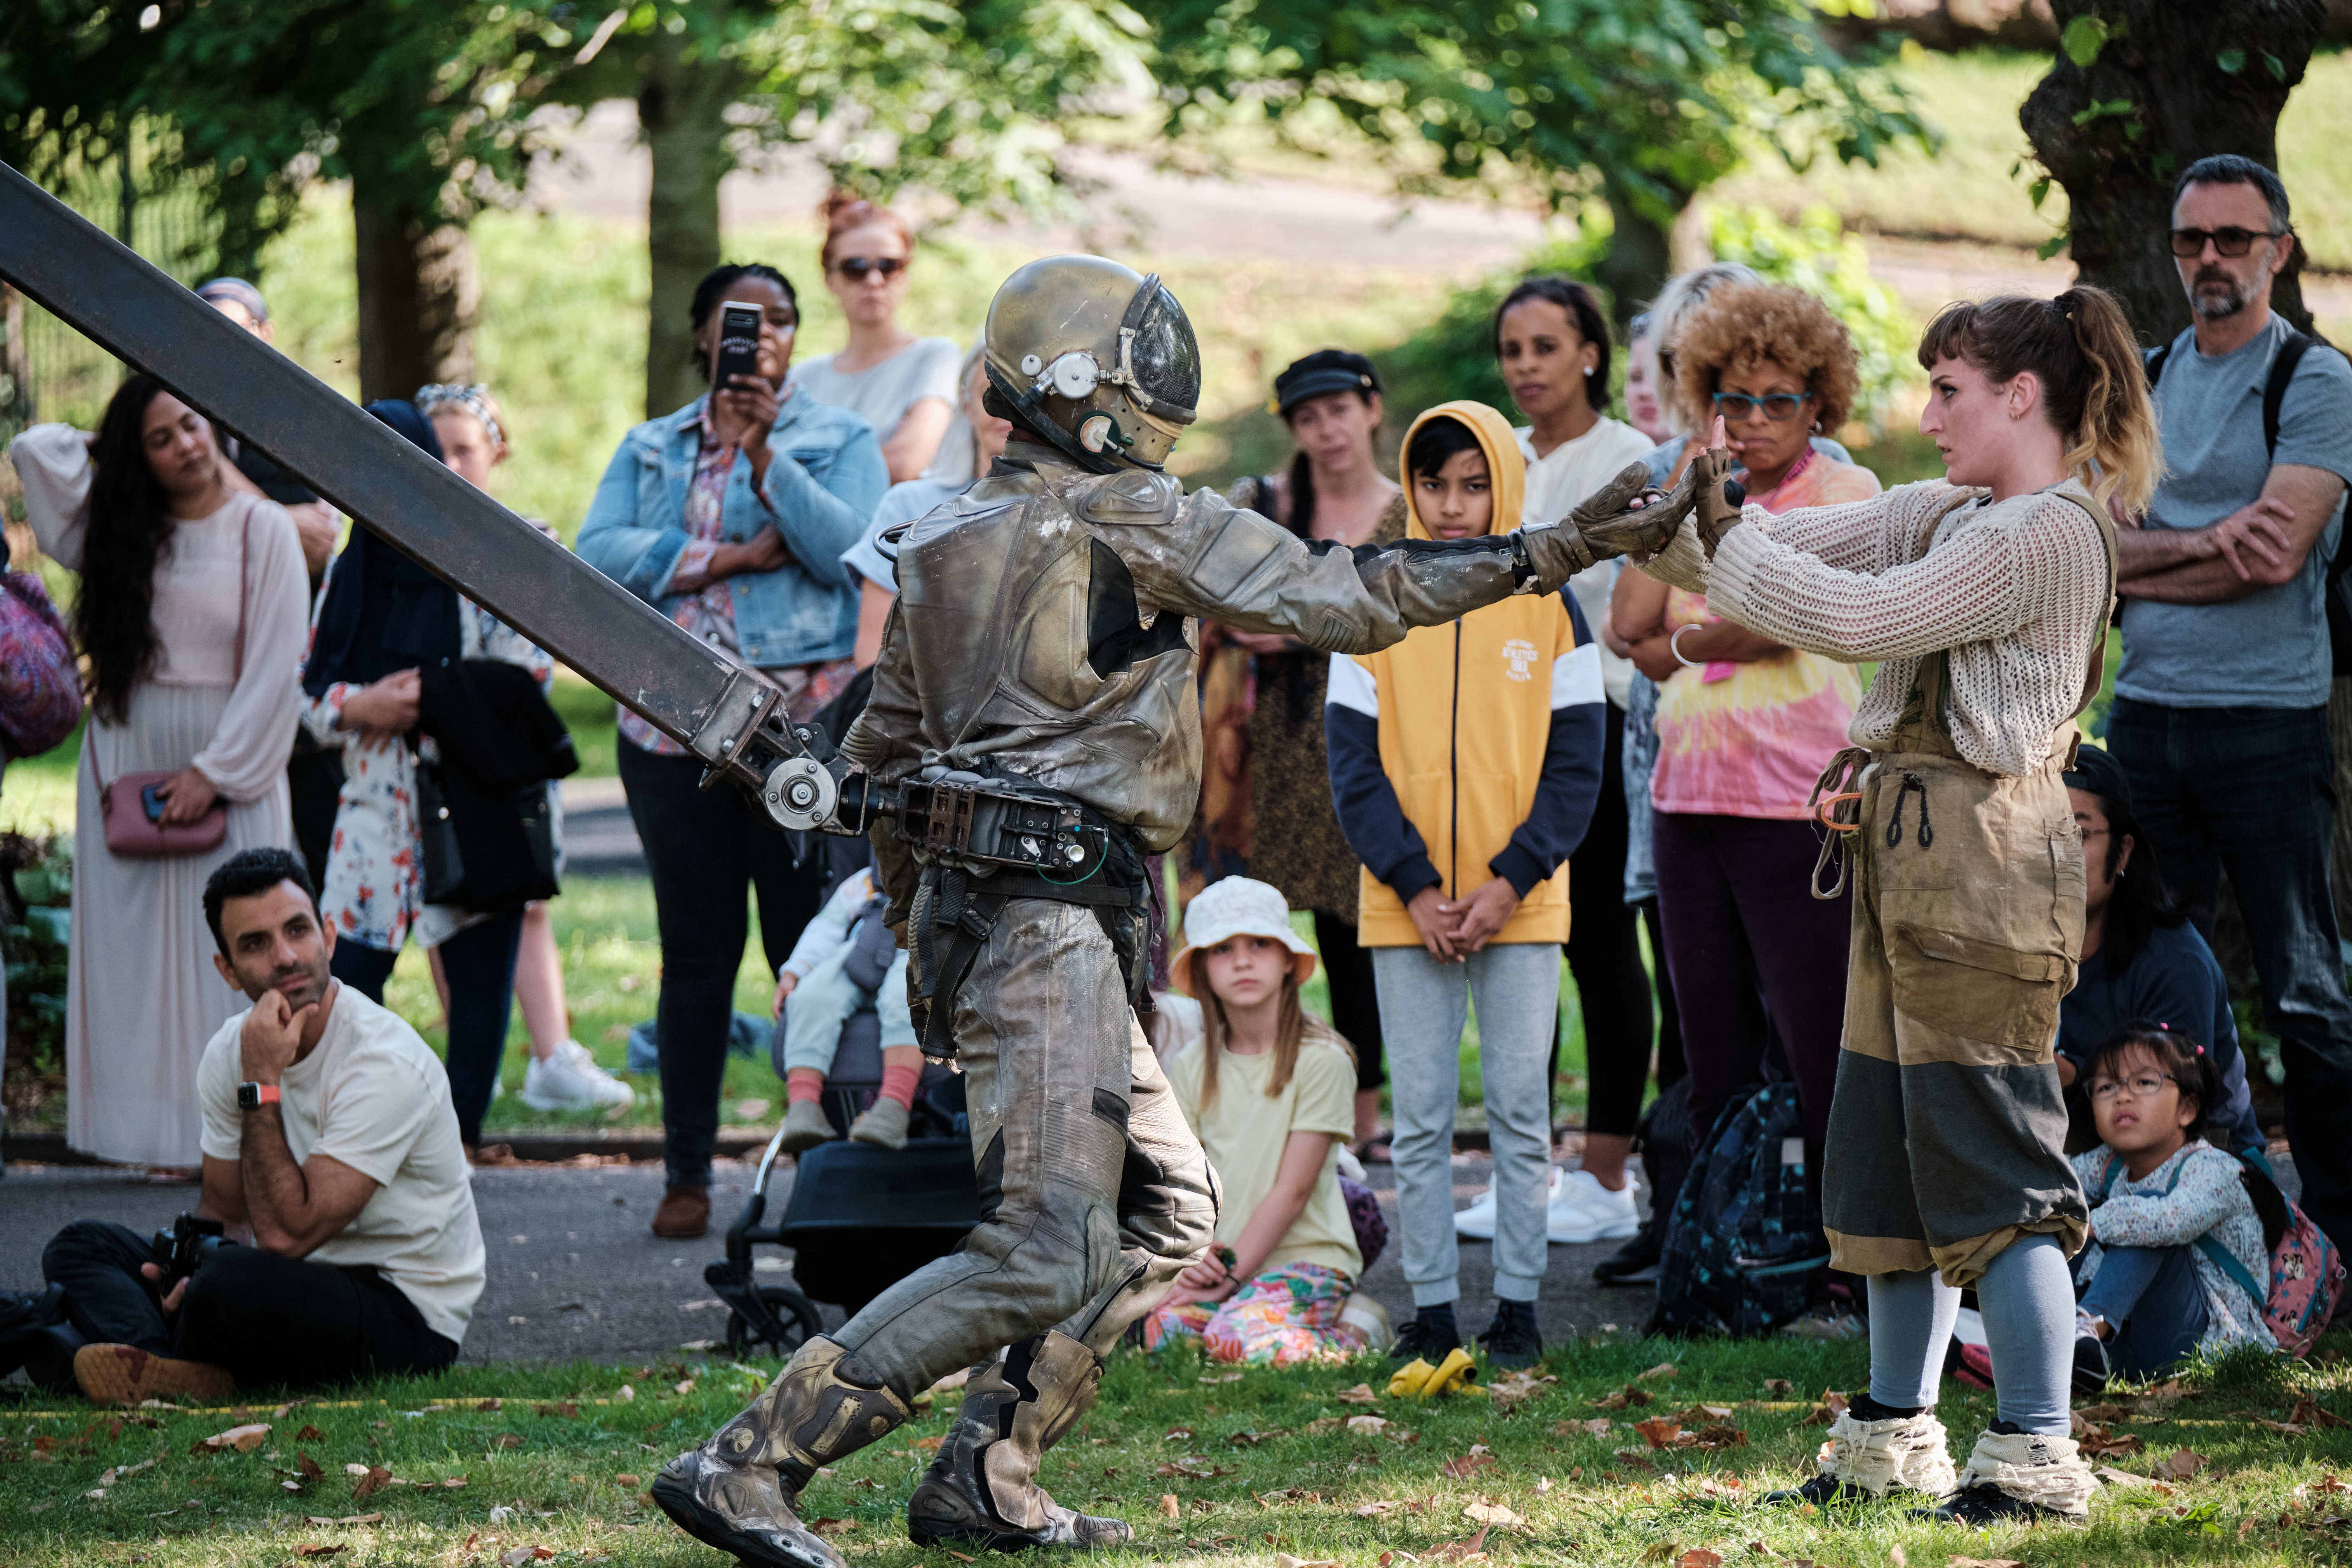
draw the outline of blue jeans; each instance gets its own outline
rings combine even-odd
[[[2301,1206],[2342,1250],[2352,1239],[2352,1142],[2340,1134],[2352,1108],[2352,1013],[2331,890],[2331,841],[2336,805],[2332,777],[2334,759],[2325,708],[2187,708],[2117,698],[2111,716],[2107,744],[2130,780],[2134,809],[2166,879],[2186,899],[2200,931],[2211,940],[2221,878],[2226,872],[2244,921],[2271,1026],[2278,1033],[2286,1076],[2285,1128],[2304,1185]]]
[[[2147,1376],[2192,1353],[2205,1334],[2210,1319],[2189,1246],[2160,1248],[2102,1247],[2098,1269],[2079,1300],[2079,1307],[2104,1319],[2112,1329],[2106,1347],[2115,1371],[2133,1377]]]
[[[520,909],[487,917],[442,943],[438,949],[449,991],[446,1068],[462,1140],[469,1148],[479,1145],[481,1123],[487,1112],[502,1057],[512,1009],[514,979],[523,915]],[[338,942],[330,962],[334,977],[379,1004],[398,955],[346,936]]]

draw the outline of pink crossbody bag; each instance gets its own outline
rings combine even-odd
[[[226,801],[217,796],[209,809],[194,821],[165,826],[159,819],[164,801],[154,791],[177,776],[178,770],[121,773],[110,783],[98,769],[95,726],[89,753],[107,848],[116,857],[137,859],[175,858],[206,852],[222,845],[226,834]],[[240,537],[239,605],[235,680],[241,679],[245,650],[251,508],[248,504]]]

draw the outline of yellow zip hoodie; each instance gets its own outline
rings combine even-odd
[[[1568,857],[1584,836],[1598,796],[1606,710],[1599,659],[1572,597],[1565,592],[1509,598],[1444,625],[1414,629],[1402,643],[1371,655],[1334,655],[1325,716],[1334,801],[1342,828],[1362,862],[1359,940],[1367,946],[1422,945],[1405,903],[1424,886],[1439,884],[1447,899],[1462,898],[1495,876],[1508,878],[1522,902],[1495,942],[1564,942],[1570,930]],[[1505,534],[1519,526],[1526,465],[1508,422],[1486,404],[1455,401],[1422,413],[1405,440],[1430,420],[1450,416],[1472,429],[1486,458],[1493,502],[1489,533]],[[1415,506],[1417,485],[1407,474],[1408,540],[1433,539]]]

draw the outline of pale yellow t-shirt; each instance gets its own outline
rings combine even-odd
[[[1303,1042],[1292,1078],[1278,1096],[1266,1095],[1275,1060],[1273,1051],[1246,1055],[1221,1052],[1217,1099],[1203,1112],[1201,1098],[1205,1044],[1197,1040],[1185,1048],[1165,1069],[1182,1113],[1201,1140],[1218,1177],[1223,1198],[1215,1239],[1229,1245],[1237,1240],[1274,1185],[1288,1137],[1292,1132],[1327,1133],[1342,1141],[1353,1137],[1356,1068],[1338,1047],[1310,1039]],[[1362,1272],[1361,1257],[1339,1184],[1335,1142],[1305,1207],[1263,1266],[1299,1262],[1319,1264],[1356,1276]]]
[[[380,1184],[352,1222],[307,1256],[312,1263],[374,1267],[408,1297],[432,1332],[460,1344],[486,1278],[487,1258],[444,1066],[406,1021],[346,986],[338,986],[326,1028],[312,1052],[281,1074],[280,1114],[289,1152],[298,1165],[317,1152],[332,1157]],[[241,1010],[225,1023],[208,1044],[199,1068],[203,1153],[215,1159],[236,1161],[241,1150],[244,1114],[235,1102],[242,1073],[241,1030],[247,1014]]]

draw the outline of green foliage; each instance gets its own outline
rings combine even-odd
[[[1896,144],[1932,139],[1875,55],[1853,64],[1828,49],[1802,0],[1496,0],[1336,9],[1319,0],[1176,0],[1159,13],[1169,132],[1179,135],[1218,105],[1253,97],[1276,120],[1310,100],[1324,100],[1391,154],[1395,179],[1408,192],[1471,184],[1519,196],[1530,192],[1551,210],[1576,214],[1597,194],[1660,225],[1759,143],[1800,170],[1821,155],[1873,162]]]
[[[2112,25],[2094,13],[2075,16],[2068,22],[2061,37],[2061,48],[2077,67],[2087,68],[2094,63],[2110,39],[2126,36],[2128,30],[2127,23],[2119,21]]]
[[[1726,208],[1711,214],[1712,249],[1719,260],[1743,262],[1769,279],[1799,287],[1823,301],[1850,331],[1857,351],[1863,392],[1853,416],[1874,427],[1881,424],[1902,387],[1920,379],[1914,354],[1920,328],[1900,307],[1892,293],[1872,277],[1866,250],[1859,235],[1843,232],[1837,214],[1826,207],[1809,208],[1792,226],[1763,208]]]

